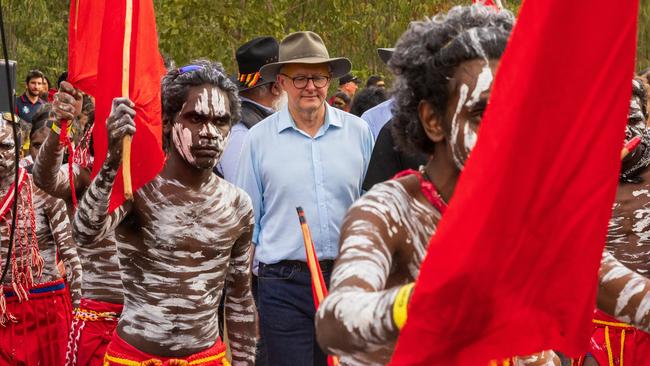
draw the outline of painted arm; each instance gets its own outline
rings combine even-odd
[[[89,245],[102,239],[116,227],[126,215],[130,209],[132,203],[128,202],[117,208],[113,213],[109,213],[109,202],[117,171],[121,163],[122,141],[125,136],[135,134],[135,129],[133,103],[126,98],[115,98],[113,102],[112,111],[107,121],[107,130],[109,138],[109,145],[106,159],[99,173],[92,182],[89,188],[80,203],[73,222],[73,233],[78,245]]]
[[[233,245],[225,286],[225,318],[232,357],[232,365],[253,365],[255,360],[257,323],[256,316],[256,310],[251,290],[251,273],[250,268],[252,260],[251,242],[253,227],[253,213],[249,202],[246,197],[247,213],[243,217],[242,222],[248,222],[244,232]]]
[[[561,360],[554,351],[545,351],[529,356],[515,357],[515,365],[520,366],[561,366]]]
[[[64,147],[59,144],[59,134],[51,130],[41,148],[34,164],[33,171],[33,176],[35,185],[50,195],[60,199],[69,200],[71,197],[71,190],[68,171],[67,167],[62,167],[62,163],[64,154]],[[60,121],[65,120],[74,120],[81,110],[81,96],[68,82],[62,82],[60,91],[55,94],[54,99],[52,112],[54,116],[52,123],[60,128]],[[90,172],[86,169],[80,169],[75,166],[73,170],[75,186],[77,192],[83,191],[90,183]]]
[[[399,332],[392,315],[392,309],[400,286],[384,289],[392,266],[395,244],[404,238],[389,232],[387,227],[395,222],[389,215],[390,209],[371,211],[368,205],[362,202],[352,207],[348,213],[341,230],[341,250],[331,277],[330,292],[321,304],[315,316],[317,339],[322,348],[329,353],[352,359],[361,364],[379,362],[388,363],[391,354],[398,336]]]
[[[621,321],[632,325],[647,332],[650,332],[650,279],[631,270],[619,262],[609,251],[604,250],[599,273],[599,289],[597,297],[597,304],[598,308]]]
[[[74,308],[78,308],[81,297],[82,269],[74,241],[72,238],[72,231],[71,224],[68,217],[65,204],[63,200],[49,197],[49,202],[45,207],[45,211],[54,240],[64,264]]]

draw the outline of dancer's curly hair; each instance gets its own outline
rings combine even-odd
[[[426,135],[418,117],[418,106],[422,99],[429,102],[437,116],[442,118],[445,114],[450,93],[449,79],[453,76],[456,67],[465,61],[481,58],[498,59],[502,56],[515,21],[514,15],[509,11],[476,4],[471,6],[456,6],[446,14],[442,13],[422,21],[411,22],[407,30],[397,42],[394,53],[390,59],[389,65],[396,77],[393,95],[395,99],[394,110],[393,134],[400,150],[421,153],[432,153],[434,145]]]
[[[180,73],[182,68],[174,69],[170,69],[162,79],[161,86],[162,119],[164,124],[171,124],[179,113],[187,99],[189,89],[195,86],[206,84],[214,85],[224,91],[228,97],[231,117],[231,125],[238,122],[241,118],[241,108],[238,94],[238,90],[234,83],[229,79],[221,63],[215,62],[205,59],[199,59],[191,62],[191,65],[198,66],[195,70]],[[163,148],[167,152],[171,140],[169,134],[163,134]]]

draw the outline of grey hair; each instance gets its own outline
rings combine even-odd
[[[423,100],[429,102],[438,117],[445,116],[450,92],[449,81],[458,65],[465,61],[476,59],[500,59],[515,22],[515,16],[508,10],[501,10],[478,4],[469,6],[456,6],[446,14],[442,13],[422,21],[411,22],[407,30],[398,40],[394,53],[390,59],[389,66],[396,76],[394,91],[395,102],[393,107],[394,119],[392,131],[399,148],[405,151],[421,153],[432,153],[434,144],[427,136],[419,120],[418,105]]]
[[[221,63],[217,62],[212,62],[206,59],[199,59],[191,62],[191,65],[199,66],[199,70],[188,71],[181,74],[180,69],[170,69],[162,79],[161,84],[161,93],[162,115],[163,124],[173,123],[176,116],[180,111],[188,96],[189,89],[195,86],[206,84],[210,84],[219,88],[225,92],[228,97],[231,117],[230,122],[231,125],[237,122],[241,119],[241,110],[240,101],[238,95],[238,90],[234,83],[229,79]],[[168,134],[163,133],[163,147],[166,152],[170,141]]]

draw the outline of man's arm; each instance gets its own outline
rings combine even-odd
[[[393,346],[400,332],[393,318],[393,307],[401,286],[385,289],[396,248],[395,244],[405,239],[402,234],[389,232],[389,226],[395,225],[394,220],[381,212],[373,211],[365,200],[375,199],[371,196],[367,196],[351,208],[346,217],[341,230],[341,250],[332,274],[329,294],[320,305],[315,317],[317,339],[322,348],[329,353],[354,359],[358,362],[386,362],[390,359],[378,359],[379,355],[385,356]]]
[[[81,297],[82,269],[78,256],[75,244],[72,238],[72,231],[65,204],[63,200],[51,197],[47,197],[50,198],[45,206],[45,211],[54,240],[65,266],[67,278],[70,285],[70,292],[74,308],[78,308]]]
[[[253,227],[253,214],[247,199],[246,204],[248,213],[243,216],[242,222],[247,222],[247,226],[243,234],[236,240],[231,251],[230,263],[225,285],[225,318],[232,355],[232,365],[253,365],[255,359],[257,326],[256,321],[256,311],[251,290],[251,274],[250,267],[252,259],[251,242]]]
[[[34,184],[53,197],[69,200],[71,196],[71,189],[69,177],[67,169],[61,169],[64,153],[64,147],[59,144],[60,133],[54,132],[60,130],[62,120],[72,121],[79,115],[81,108],[81,95],[67,82],[62,82],[60,91],[55,94],[52,110],[54,117],[52,122],[55,127],[50,131],[37,156],[33,169]],[[75,188],[77,190],[82,190],[89,184],[90,178],[90,172],[86,169],[80,169],[76,167],[73,169]]]
[[[621,321],[628,323],[646,332],[650,332],[650,279],[647,278],[629,269],[619,262],[609,251],[604,250],[599,272],[599,289],[597,297],[597,302],[598,308]]]
[[[135,128],[133,103],[126,98],[115,98],[113,102],[112,112],[107,121],[107,129],[109,140],[109,145],[106,159],[99,173],[95,178],[80,203],[73,222],[73,231],[76,241],[81,245],[94,243],[102,239],[119,224],[130,209],[131,205],[128,201],[113,212],[109,214],[109,206],[110,196],[118,169],[121,163],[122,142],[125,136],[135,134]]]

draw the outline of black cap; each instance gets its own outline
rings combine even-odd
[[[346,74],[339,79],[339,85],[343,85],[348,83],[351,82],[360,83],[360,80],[356,77],[351,74]]]
[[[264,37],[258,37],[253,39],[239,47],[236,52],[236,58],[238,65],[237,85],[240,91],[245,90],[272,82],[275,80],[266,80],[262,79],[259,73],[261,67],[269,63],[277,62],[279,53],[279,43],[275,38],[266,36]]]
[[[377,51],[378,55],[382,61],[387,65],[389,61],[395,50],[395,48],[378,48]]]

